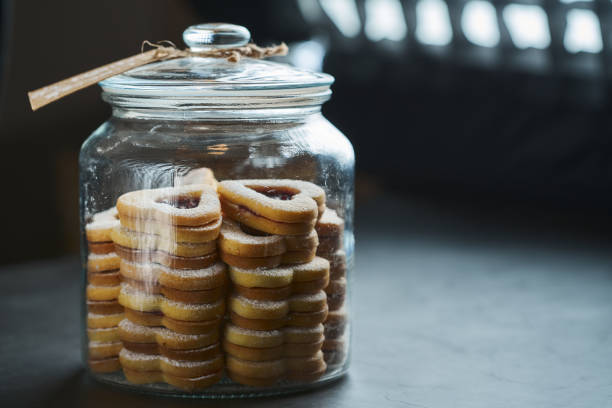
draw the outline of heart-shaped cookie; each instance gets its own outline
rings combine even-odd
[[[222,202],[223,211],[231,218],[258,230],[272,234],[289,235],[307,234],[313,228],[320,211],[322,215],[325,205],[325,193],[321,188],[311,183],[298,180],[268,179],[254,180],[229,180],[219,183],[218,189]]]
[[[160,223],[181,226],[196,227],[205,226],[219,219],[220,215],[220,204],[216,191],[211,186],[201,184],[145,190],[140,190],[129,192],[120,196],[117,202],[117,209],[120,218],[151,220]]]
[[[264,268],[274,268],[282,264],[297,264],[310,262],[315,256],[318,243],[317,233],[313,230],[304,235],[270,235],[257,233],[232,220],[224,219],[220,234],[218,243],[221,259],[229,265],[245,269]]]

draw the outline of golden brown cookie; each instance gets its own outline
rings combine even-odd
[[[91,341],[88,343],[89,357],[90,360],[103,359],[108,358],[117,357],[122,348],[122,344],[120,341],[112,342],[99,342]]]
[[[167,348],[156,343],[142,343],[122,342],[124,348],[133,352],[142,354],[163,356],[169,359],[184,361],[202,361],[209,360],[221,354],[221,347],[220,343],[215,343],[204,347],[193,349],[178,350]]]
[[[289,304],[289,309],[293,312],[308,313],[321,311],[326,307],[327,301],[326,302],[327,297],[324,291],[320,291],[314,294],[295,294],[290,297],[288,302]]]
[[[182,226],[203,226],[219,219],[220,215],[220,205],[216,191],[212,187],[203,184],[176,187],[162,188],[150,190],[141,190],[129,192],[119,197],[117,201],[117,208],[120,218],[126,217],[139,219],[154,220],[160,223]]]
[[[152,263],[159,264],[174,269],[199,269],[206,268],[217,262],[218,258],[216,251],[203,256],[193,257],[184,257],[172,255],[161,251],[145,251],[123,247],[116,244],[115,248],[117,255],[122,259],[130,262],[143,264]]]
[[[124,279],[143,282],[151,287],[163,286],[168,288],[186,291],[203,291],[223,287],[227,281],[225,270],[226,270],[225,264],[217,263],[205,268],[189,270],[187,269],[173,269],[157,264],[137,263],[121,260],[120,272]]]
[[[90,342],[115,342],[119,341],[119,332],[117,327],[112,327],[110,328],[88,328],[87,331],[88,338]]]
[[[285,327],[283,330],[284,340],[285,344],[289,343],[293,344],[297,343],[299,344],[316,343],[321,342],[324,338],[324,328],[322,324],[320,324],[310,327]]]
[[[176,242],[191,243],[202,243],[211,241],[217,239],[221,228],[221,218],[201,226],[179,226],[171,225],[158,221],[154,220],[125,217],[121,217],[121,225],[125,228],[137,232],[145,234],[158,236],[162,239]]]
[[[320,371],[321,369],[325,370],[323,363],[324,363],[323,354],[321,351],[317,351],[314,355],[306,357],[293,357],[285,358],[285,363],[288,375],[295,374],[308,374]]]
[[[301,282],[312,281],[323,278],[327,277],[329,274],[330,263],[325,259],[320,257],[316,257],[311,261],[304,264],[292,266],[293,274],[292,282]]]
[[[343,241],[342,237],[332,236],[323,236],[319,238],[319,245],[316,251],[318,256],[326,256],[327,254],[331,254],[343,248]]]
[[[177,242],[170,238],[165,237],[153,234],[148,234],[136,232],[129,230],[124,227],[114,228],[111,234],[114,244],[124,247],[144,251],[155,251],[167,253],[171,255],[182,257],[197,257],[207,255],[216,252],[216,241],[212,241],[197,243],[181,242]]]
[[[238,326],[246,329],[257,330],[271,330],[280,329],[284,327],[286,323],[286,316],[276,319],[256,319],[244,317],[233,311],[230,314],[230,318],[231,322]]]
[[[330,255],[325,255],[324,257],[329,260],[330,264],[330,279],[334,280],[339,279],[346,276],[346,256],[344,250],[340,250]]]
[[[289,267],[282,267],[270,269],[247,269],[229,266],[229,276],[234,284],[250,288],[278,288],[285,287],[291,284],[293,277],[293,269]]]
[[[247,287],[239,285],[233,285],[233,289],[236,294],[250,299],[259,300],[266,300],[275,301],[286,300],[292,293],[292,286],[288,285],[283,287],[275,288],[269,288]]]
[[[314,227],[316,219],[306,222],[300,222],[290,223],[274,221],[256,214],[241,206],[222,199],[221,206],[224,216],[231,219],[246,225],[257,230],[271,234],[284,235],[299,235],[308,234]]]
[[[348,320],[346,308],[340,308],[340,309],[329,312],[327,317],[324,323],[325,333],[325,339],[337,339],[344,335]]]
[[[114,244],[111,240],[110,242],[94,242],[88,243],[88,250],[90,254],[108,254],[114,252],[115,248],[114,249]]]
[[[328,306],[330,311],[334,311],[340,309],[344,304],[345,299],[346,295],[346,278],[339,278],[341,279],[331,280],[325,291],[327,294],[327,300]]]
[[[91,217],[91,221],[86,224],[85,228],[87,241],[90,243],[105,243],[112,242],[110,235],[111,230],[119,225],[118,213],[116,208],[113,207],[109,209],[95,214]]]
[[[307,263],[311,261],[315,258],[316,254],[316,247],[311,249],[303,249],[292,251],[288,251],[283,254],[281,258],[281,264],[300,264]]]
[[[258,258],[282,255],[287,249],[285,240],[282,236],[276,235],[255,235],[244,230],[242,226],[238,223],[229,219],[224,219],[221,229],[218,242],[219,250],[230,255],[242,257]]]
[[[209,346],[219,341],[219,334],[218,330],[212,330],[203,334],[180,334],[165,328],[151,327],[136,324],[124,318],[119,324],[118,329],[118,334],[122,342],[141,343],[156,343],[168,349],[179,350],[197,349]]]
[[[96,314],[91,312],[87,314],[87,328],[109,328],[116,327],[120,321],[124,318],[124,313],[110,314]]]
[[[223,356],[218,354],[210,359],[198,361],[183,361],[171,359],[165,356],[137,353],[126,349],[122,349],[119,356],[122,367],[129,370],[138,371],[158,371],[175,376],[189,378],[205,376],[220,371],[223,367]]]
[[[312,312],[290,312],[287,318],[287,326],[311,327],[324,322],[327,317],[328,311],[327,305],[321,310]]]
[[[324,289],[328,286],[329,280],[328,276],[315,280],[311,281],[299,282],[294,282],[292,285],[292,293],[297,294],[313,294],[318,292]]]
[[[118,270],[111,271],[107,271],[98,273],[88,273],[87,276],[88,283],[98,286],[117,286],[120,284],[121,280],[120,274]]]
[[[197,304],[186,303],[174,301],[158,295],[142,292],[138,290],[126,283],[122,283],[118,298],[120,304],[127,308],[138,311],[147,312],[152,312],[161,311],[164,315],[176,320],[187,321],[198,321],[213,320],[219,318],[225,314],[225,303],[224,298],[213,303]]]
[[[235,374],[241,377],[259,379],[279,379],[285,372],[285,363],[283,359],[263,361],[251,361],[238,358],[230,354],[227,354],[226,361],[227,370],[230,375]]]
[[[257,348],[241,346],[230,342],[226,339],[223,344],[223,348],[225,352],[240,359],[251,361],[258,361],[277,360],[283,358],[284,354],[284,346],[279,346],[267,348]]]
[[[283,347],[285,357],[306,357],[311,356],[321,349],[324,339],[315,342],[309,343],[285,343]]]
[[[324,237],[342,237],[344,230],[344,223],[343,219],[338,216],[336,211],[330,208],[326,208],[323,213],[321,217],[318,221],[315,227],[317,233],[319,238]]]
[[[268,179],[254,180],[228,180],[220,183],[218,189],[220,196],[227,201],[242,207],[259,216],[275,221],[286,223],[293,223],[308,222],[317,218],[319,208],[323,209],[325,204],[325,192],[319,187],[306,181],[283,179],[279,180],[273,179]],[[258,227],[246,224],[254,228]]]
[[[280,330],[274,330],[264,331],[245,329],[237,326],[229,322],[225,327],[225,340],[237,345],[246,347],[257,348],[270,348],[282,346],[284,341],[283,332]]]
[[[225,285],[216,288],[204,290],[196,290],[188,291],[175,289],[163,286],[160,289],[162,295],[167,299],[179,302],[196,304],[211,303],[215,302],[220,299],[224,298],[226,291]]]
[[[239,315],[248,319],[283,319],[289,311],[290,306],[290,302],[286,301],[266,301],[250,299],[237,295],[232,295],[228,302],[228,306],[231,311]]]
[[[87,309],[89,313],[102,314],[112,314],[123,313],[123,307],[118,302],[118,300],[102,301],[95,301],[87,300]]]
[[[96,359],[88,359],[88,365],[92,372],[101,373],[108,373],[117,371],[121,370],[121,366],[118,357],[108,357],[110,358]]]
[[[116,285],[110,286],[100,286],[88,284],[86,288],[86,296],[88,300],[99,301],[107,301],[117,299],[120,291],[120,286]]]
[[[119,269],[119,265],[120,259],[116,253],[110,253],[106,254],[89,254],[87,261],[87,269],[88,273],[92,273],[101,272],[111,271]]]
[[[164,315],[160,312],[141,312],[125,308],[125,317],[132,322],[144,326],[162,326],[177,333],[186,334],[204,334],[209,332],[212,330],[218,330],[222,321],[221,317],[209,320],[197,321],[186,321],[174,319]]]
[[[317,234],[315,230],[311,230],[310,233],[303,235],[287,235],[283,236],[286,245],[287,251],[292,251],[317,248],[319,242]]]
[[[282,260],[282,255],[277,255],[265,257],[245,257],[234,255],[221,251],[220,254],[221,259],[227,264],[234,267],[238,268],[247,269],[268,268],[268,269],[277,267],[281,264]]]

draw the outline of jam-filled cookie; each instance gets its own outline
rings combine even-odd
[[[117,208],[120,218],[130,218],[151,220],[166,224],[181,226],[203,226],[218,220],[220,216],[220,203],[215,189],[207,185],[201,184],[146,190],[140,190],[129,192],[119,197],[117,201]]]
[[[319,215],[319,210],[323,211],[325,204],[325,193],[321,188],[311,183],[297,180],[280,180],[268,179],[266,180],[232,180],[224,181],[219,184],[218,190],[222,200],[223,211],[231,218],[263,232],[282,235],[297,235],[310,233]]]

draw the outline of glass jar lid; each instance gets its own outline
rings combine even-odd
[[[184,110],[241,109],[260,109],[317,106],[328,100],[331,93],[329,88],[334,78],[327,74],[304,70],[273,61],[243,57],[237,62],[231,62],[224,58],[189,56],[148,64],[104,80],[99,83],[103,90],[103,99],[117,107],[132,108],[167,108]],[[209,23],[189,27],[183,34],[183,39],[191,52],[244,47],[250,40],[250,33],[245,27],[222,23]]]

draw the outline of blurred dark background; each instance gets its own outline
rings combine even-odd
[[[92,87],[33,113],[28,106],[26,92],[92,68],[139,52],[141,41],[169,39],[180,45],[183,28],[199,22],[224,21],[247,26],[258,45],[287,41],[292,51],[285,61],[307,68],[323,70],[336,76],[333,99],[324,106],[324,114],[351,139],[357,155],[357,226],[360,221],[359,205],[387,194],[460,217],[468,223],[608,240],[612,163],[610,80],[612,51],[612,2],[559,0],[524,1],[426,0],[383,0],[173,1],[86,2],[73,0],[47,2],[28,0],[1,0],[0,19],[0,170],[3,182],[3,248],[0,265],[78,252],[77,156],[81,142],[110,115],[110,109],[99,97],[99,88]]]

